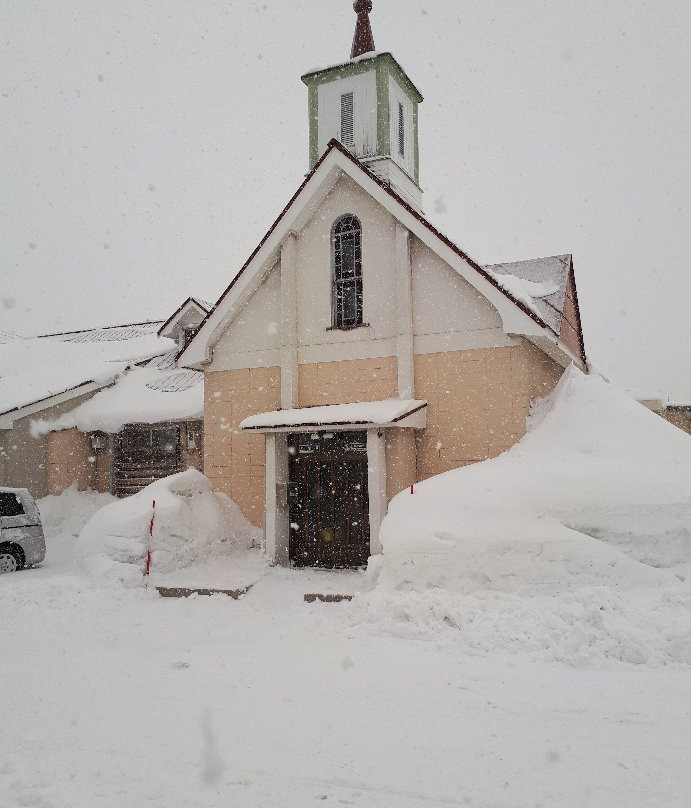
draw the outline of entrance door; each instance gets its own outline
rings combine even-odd
[[[366,564],[370,553],[369,511],[366,432],[307,433],[296,434],[288,436],[288,448],[290,461],[289,484],[290,558],[295,565],[333,568],[356,567]]]

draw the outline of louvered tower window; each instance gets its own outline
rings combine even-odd
[[[354,327],[363,324],[363,292],[361,238],[361,224],[355,216],[347,215],[336,221],[333,233],[333,270],[332,293],[332,327],[337,328]]]
[[[403,104],[399,102],[398,107],[398,147],[400,156],[405,156],[405,130],[404,111]]]
[[[349,92],[341,95],[341,142],[345,145],[349,146],[353,145],[354,141],[353,106],[353,93]]]

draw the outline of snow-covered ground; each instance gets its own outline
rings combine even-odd
[[[383,528],[385,554],[360,573],[270,569],[258,550],[244,550],[219,527],[203,476],[189,473],[155,485],[161,506],[153,582],[230,588],[240,580],[253,587],[238,602],[222,596],[162,600],[152,588],[121,585],[139,581],[151,492],[111,505],[112,497],[72,492],[39,502],[49,542],[43,566],[0,579],[2,654],[0,658],[0,805],[51,808],[188,808],[350,805],[365,807],[472,806],[479,808],[686,808],[691,802],[691,614],[687,437],[594,379],[567,376],[547,409],[534,420],[526,440],[500,458],[430,480],[394,500]],[[351,603],[306,604],[306,593],[356,594]],[[189,513],[206,501],[202,534],[185,528]],[[245,530],[230,509],[234,536]],[[95,552],[84,564],[89,535]],[[195,547],[200,557],[190,564],[189,547]]]
[[[356,575],[270,570],[240,602],[220,596],[169,601],[143,589],[96,589],[70,557],[73,537],[50,535],[48,557],[43,567],[4,577],[0,583],[3,647],[0,668],[3,695],[0,724],[0,805],[81,808],[276,806],[295,808],[320,804],[395,807],[465,805],[487,808],[570,807],[685,808],[691,799],[688,751],[691,741],[691,679],[688,668],[613,663],[570,665],[521,659],[495,648],[471,655],[453,644],[433,639],[384,636],[353,627],[348,605],[304,604],[304,592],[354,589]]]
[[[3,652],[0,661],[0,805],[48,808],[215,807],[298,808],[321,804],[401,808],[454,805],[482,808],[589,807],[684,808],[690,804],[691,682],[688,666],[634,665],[604,659],[572,665],[519,656],[496,641],[484,652],[470,650],[435,632],[396,636],[362,626],[352,604],[305,604],[305,592],[354,592],[372,585],[363,574],[277,570],[258,565],[258,583],[239,602],[220,596],[182,600],[159,599],[151,590],[95,587],[74,555],[76,521],[49,525],[48,556],[44,565],[0,580]],[[80,506],[83,519],[95,503]],[[506,617],[520,624],[520,613]]]

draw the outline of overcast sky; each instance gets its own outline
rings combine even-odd
[[[299,76],[311,68],[348,58],[355,20],[351,0],[59,0],[0,0],[0,329],[29,334],[166,317],[190,293],[215,301],[299,184],[307,168],[307,94]],[[488,263],[573,252],[588,355],[596,368],[622,386],[691,402],[691,5],[685,1],[567,0],[374,0],[373,27],[377,49],[393,51],[426,97],[421,109],[421,179],[427,216],[478,261]]]

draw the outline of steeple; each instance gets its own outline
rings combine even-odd
[[[308,72],[301,77],[309,92],[309,147],[310,169],[314,167],[331,139],[335,138],[383,182],[392,188],[416,209],[420,209],[422,193],[419,184],[418,110],[423,97],[391,53],[376,51],[369,16],[372,6],[371,0],[356,0],[354,7],[357,19],[350,60]]]
[[[353,7],[357,15],[357,19],[354,37],[351,52],[351,59],[353,59],[367,53],[375,51],[375,45],[369,15],[372,10],[372,4],[371,0],[356,0]]]

